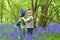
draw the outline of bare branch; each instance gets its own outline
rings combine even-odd
[[[39,14],[45,17],[51,21],[53,21],[60,24],[60,21],[54,19],[43,14]]]
[[[52,2],[52,0],[51,0],[48,5],[48,8],[49,6]]]
[[[33,9],[34,11],[34,4],[33,0],[31,0],[32,11]]]
[[[10,8],[11,8],[11,11],[14,16],[14,17],[17,22],[17,18],[15,14],[13,9],[10,4],[10,0],[7,0],[8,3]]]
[[[35,2],[35,11],[37,8],[37,0]]]
[[[13,5],[17,8],[19,7],[11,1]]]

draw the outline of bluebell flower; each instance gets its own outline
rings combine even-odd
[[[11,35],[14,36],[15,34],[14,30],[13,32],[12,30]]]
[[[59,24],[55,24],[54,27],[54,33],[58,33],[60,30],[60,25]]]
[[[2,36],[2,34],[0,34],[0,39]]]
[[[10,32],[7,32],[2,35],[9,38],[10,36]]]
[[[54,31],[53,28],[55,27],[52,25],[48,25],[46,29],[49,33],[50,32]]]
[[[44,32],[44,28],[42,27],[41,27],[37,29],[39,30],[35,32],[37,33],[36,34],[38,35]]]
[[[34,40],[33,35],[26,35],[25,40]]]
[[[38,40],[43,40],[40,38],[38,38]]]

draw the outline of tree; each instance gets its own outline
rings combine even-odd
[[[48,12],[49,0],[43,0],[43,1],[41,0],[42,4],[41,5],[41,14],[43,14],[47,16],[48,13],[46,12]],[[40,17],[40,26],[46,27],[44,26],[46,26],[48,21],[46,17],[42,15]],[[44,3],[42,2],[44,1]]]
[[[3,12],[4,0],[1,0],[1,13],[0,14],[1,18],[1,22],[2,22],[3,14]]]
[[[10,8],[11,8],[11,11],[14,16],[15,21],[17,21],[17,18],[15,14],[13,9],[10,4],[10,0],[7,0],[8,3]]]
[[[52,11],[52,12],[51,11],[49,11],[51,9],[49,7],[52,6],[52,10],[55,10],[55,7],[53,5],[55,5],[55,4],[51,4],[54,3],[54,0],[31,0],[32,11],[33,10],[34,23],[33,24],[34,24],[34,27],[36,27],[36,19],[37,19],[37,15],[38,13],[36,13],[37,11],[36,10],[38,10],[39,7],[41,7],[41,13],[40,13],[39,24],[40,24],[40,26],[44,27],[48,25],[48,21],[52,22],[51,21],[54,21],[54,22],[60,23],[58,20],[54,19],[55,15],[57,15],[58,16],[57,13],[58,11]],[[55,12],[55,15],[54,16],[51,16],[51,15],[53,15],[54,13],[53,12]],[[51,15],[50,14],[49,12],[51,12]],[[49,15],[48,14],[49,14]],[[49,16],[50,15],[50,16]]]
[[[37,7],[38,3],[37,2],[39,1],[35,0],[35,3],[34,0],[31,0],[31,5],[33,12],[33,22],[34,26],[33,24],[34,28],[36,28],[36,23],[37,13],[36,13],[38,8]]]

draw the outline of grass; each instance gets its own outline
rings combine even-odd
[[[0,22],[0,24],[14,24],[16,22],[10,22],[6,21],[8,22]]]

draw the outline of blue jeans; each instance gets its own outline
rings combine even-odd
[[[32,36],[33,32],[33,28],[27,28],[27,34],[31,34]]]
[[[18,26],[19,30],[21,31],[22,30],[21,27],[21,22],[19,22],[15,25]]]

